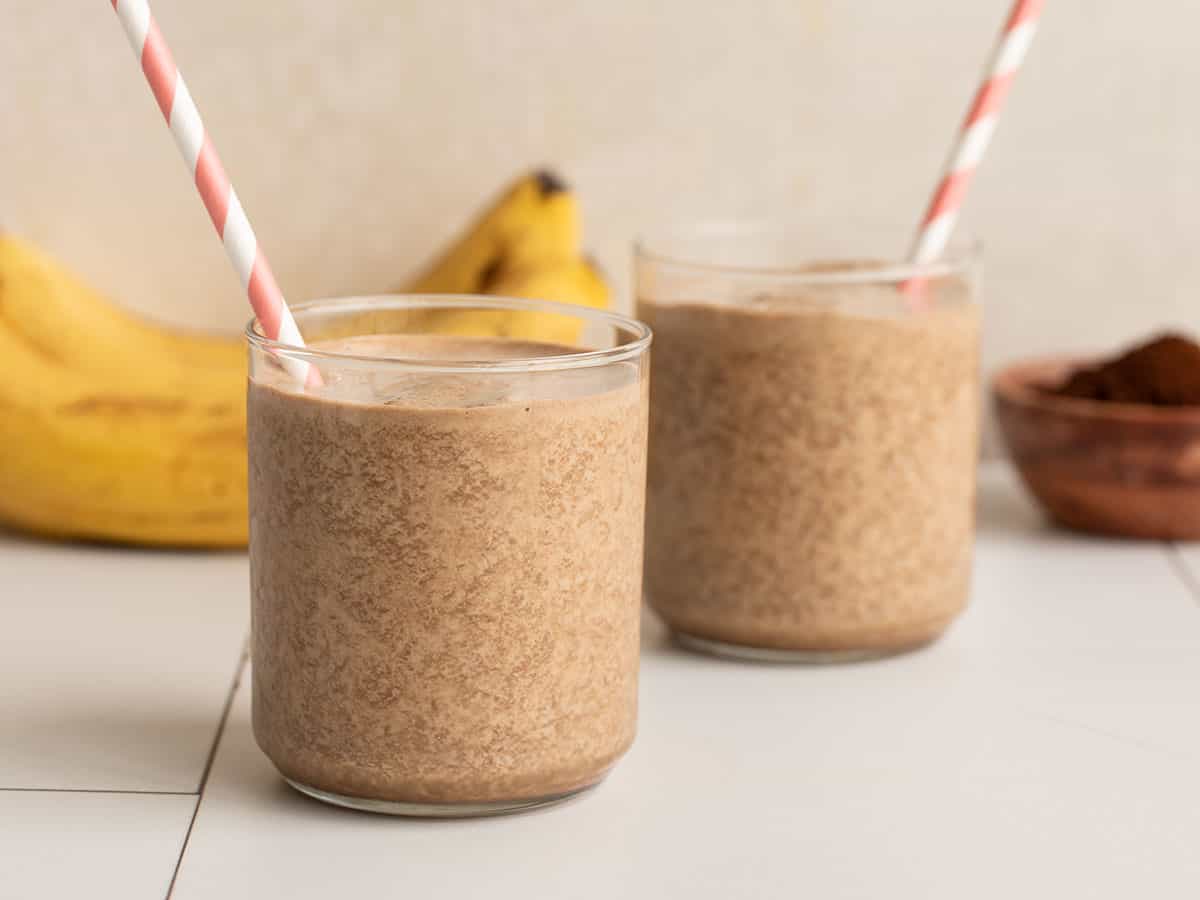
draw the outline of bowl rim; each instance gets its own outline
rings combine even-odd
[[[1200,406],[1158,406],[1147,404],[1113,402],[1055,395],[1039,389],[1054,374],[1060,374],[1067,369],[1096,363],[1105,357],[1080,354],[1060,354],[1024,359],[1004,365],[991,377],[991,391],[994,398],[1018,406],[1091,419],[1150,424],[1180,424],[1200,427]]]

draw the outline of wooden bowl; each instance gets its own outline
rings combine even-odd
[[[999,425],[1012,458],[1028,488],[1052,518],[1067,527],[1090,532],[1149,539],[1200,540],[1200,407],[1159,407],[1147,405],[1107,403],[1052,395],[1042,388],[1061,383],[1067,372],[1092,360],[1057,358],[1020,363],[1006,368],[993,378],[992,395]]]

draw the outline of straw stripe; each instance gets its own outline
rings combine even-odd
[[[150,12],[147,4],[143,2],[133,2],[113,0],[113,5],[129,38],[132,47],[140,59],[141,49],[144,44],[150,20]]]
[[[151,17],[141,53],[142,68],[161,111],[169,123],[174,98],[177,70],[172,56],[155,21]]]
[[[229,197],[232,188],[209,137],[205,136],[196,163],[194,180],[203,202],[219,235],[223,234]]]
[[[926,265],[941,256],[949,240],[975,171],[981,162],[996,128],[998,118],[1016,74],[1028,51],[1034,37],[1044,0],[1016,0],[988,63],[983,82],[978,89],[962,126],[962,130],[949,155],[942,177],[925,213],[909,254],[909,262]],[[903,289],[910,293],[918,292],[925,281],[915,277],[904,284]]]
[[[951,167],[953,171],[960,171],[974,168],[980,163],[989,143],[997,123],[995,118],[986,118],[969,126],[964,135],[961,143],[958,147]]]
[[[967,123],[977,122],[988,117],[994,117],[999,111],[1007,97],[1015,73],[1009,72],[994,79],[982,87],[974,100],[971,108],[966,119]]]
[[[261,257],[255,261],[247,281],[247,290],[252,302],[261,302],[264,295],[270,290],[269,284],[274,280],[266,261]],[[270,311],[277,308],[272,307],[267,313],[265,319],[259,318],[264,331],[278,334],[277,340],[287,343],[297,343],[298,335],[294,321],[289,316],[286,320]]]
[[[994,66],[997,72],[1015,72],[1021,64],[1035,36],[1037,25],[1035,18],[1028,18],[1019,25],[1012,27],[1009,37],[1004,43],[997,55]],[[1031,13],[1035,15],[1041,10],[1033,9]]]
[[[1006,30],[1011,31],[1024,24],[1031,22],[1035,22],[1040,14],[1044,3],[1040,2],[1031,4],[1016,4],[1006,24]]]
[[[257,244],[255,236],[235,191],[231,189],[229,193],[227,213],[224,222],[224,227],[220,230],[227,254],[244,287],[248,286],[257,251]]]
[[[942,181],[938,191],[933,200],[931,206],[930,222],[934,222],[947,216],[954,215],[961,205],[969,184],[969,172],[964,171],[954,173]]]
[[[111,0],[160,110],[168,124],[212,222],[225,247],[226,253],[247,293],[252,308],[268,338],[299,346],[304,343],[266,259],[260,249],[253,229],[206,132],[199,112],[176,65],[170,50],[145,0]],[[319,373],[305,362],[281,356],[281,363],[298,379],[309,384],[320,384]]]
[[[175,93],[175,101],[172,106],[169,121],[169,125],[189,170],[195,171],[199,154],[205,138],[203,126],[196,108],[184,81],[181,77],[176,80]]]

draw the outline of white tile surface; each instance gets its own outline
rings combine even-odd
[[[248,680],[242,683],[173,895],[182,900],[329,896],[764,897],[1191,897],[1200,881],[1200,714],[1200,613],[1159,545],[1092,541],[1046,530],[1000,470],[984,478],[974,605],[943,642],[924,652],[874,664],[818,668],[789,668],[726,663],[683,654],[667,645],[658,626],[648,626],[643,661],[641,733],[634,749],[599,790],[567,806],[505,819],[441,823],[396,820],[324,807],[289,792],[256,748],[249,730]]]
[[[4,624],[0,631],[0,787],[196,791],[243,644],[248,624],[248,578],[244,554],[175,553],[80,546],[67,548],[0,535],[0,578]]]
[[[15,900],[65,900],[72,897],[93,900],[159,900],[165,897],[197,798],[188,796],[53,792],[25,792],[0,790],[0,897]]]

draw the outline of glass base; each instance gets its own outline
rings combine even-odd
[[[881,659],[910,652],[931,643],[932,639],[905,646],[832,650],[767,648],[736,644],[700,637],[672,629],[671,635],[674,641],[684,649],[719,657],[748,661],[791,664],[827,664],[848,663]]]
[[[341,794],[313,787],[284,776],[285,781],[293,788],[305,795],[328,804],[361,811],[397,816],[431,818],[462,818],[496,816],[522,812],[556,804],[577,796],[595,787],[599,781],[562,793],[524,800],[480,803],[434,804],[382,800]]]

